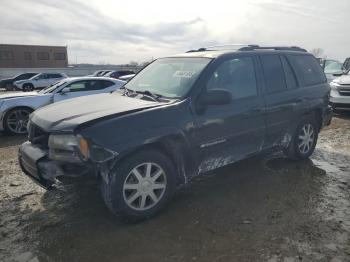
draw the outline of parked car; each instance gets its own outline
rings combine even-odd
[[[20,74],[11,78],[4,79],[0,80],[0,88],[4,88],[8,91],[13,90],[15,88],[14,83],[16,81],[25,80],[30,78],[38,74],[39,73],[22,73],[24,74]]]
[[[105,70],[98,74],[99,77],[105,76],[109,73],[113,71],[111,70]]]
[[[16,89],[24,91],[32,91],[35,89],[41,89],[51,85],[65,78],[67,78],[67,75],[63,73],[40,73],[26,80],[21,80],[13,82],[16,88]]]
[[[0,131],[6,130],[5,131],[12,134],[23,134],[27,133],[27,126],[29,114],[39,108],[49,104],[77,97],[109,92],[114,91],[121,87],[125,82],[118,80],[107,78],[85,77],[81,77],[79,78],[66,78],[38,92],[20,92],[2,95],[0,95]],[[98,101],[93,102],[98,104]]]
[[[125,81],[129,81],[137,74],[129,74],[131,75],[125,75],[118,78],[121,80]]]
[[[332,60],[326,60],[325,63],[324,71],[326,75],[327,79],[329,83],[341,75],[342,75],[343,71],[343,63],[338,62],[340,61]]]
[[[350,58],[346,58],[344,62],[342,63],[336,60],[328,59],[321,59],[321,65],[325,73],[328,80],[328,82],[332,82],[334,80],[338,77],[347,72],[350,70]]]
[[[92,75],[87,75],[90,76],[98,76],[106,70],[97,70],[99,71],[95,71]]]
[[[350,111],[350,76],[349,72],[348,72],[333,80],[330,84],[331,88],[330,99],[330,103],[334,111],[345,110]]]
[[[331,122],[331,110],[328,104],[330,89],[323,71],[314,56],[297,47],[271,47],[245,46],[236,51],[208,49],[203,48],[185,54],[157,59],[140,72],[117,92],[74,99],[40,109],[31,114],[29,125],[29,141],[21,145],[19,151],[20,165],[24,173],[46,188],[54,186],[54,182],[61,177],[93,174],[101,179],[102,195],[106,204],[112,212],[129,221],[138,221],[151,217],[165,207],[178,185],[187,183],[194,177],[217,168],[260,153],[281,150],[291,159],[305,159],[313,153],[320,129]]]
[[[107,77],[116,78],[114,79],[119,79],[120,77],[132,74],[136,74],[132,71],[128,70],[122,70],[118,71],[112,71],[104,75]]]

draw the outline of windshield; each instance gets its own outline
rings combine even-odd
[[[324,71],[326,74],[330,74],[342,72],[342,63],[335,61],[333,61],[329,63],[327,65],[327,62],[324,70]]]
[[[51,93],[55,90],[60,87],[67,82],[63,80],[61,81],[59,81],[39,91],[38,93],[43,94]]]
[[[147,91],[170,98],[179,98],[184,96],[189,90],[201,72],[212,59],[207,58],[165,58],[157,60],[148,66],[128,82],[125,86],[128,89],[139,92]]]

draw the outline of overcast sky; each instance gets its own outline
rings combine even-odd
[[[180,0],[173,1],[159,0],[84,0],[18,0],[14,1],[0,0],[0,43],[52,45],[68,45],[69,63],[126,63],[130,61],[139,62],[200,47],[214,44],[233,43],[276,45],[298,45],[309,50],[318,47],[323,48],[327,57],[341,60],[350,55],[350,32],[349,28],[350,0],[344,0],[228,0],[202,1]]]

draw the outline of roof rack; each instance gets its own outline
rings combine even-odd
[[[304,49],[296,46],[289,46],[291,47],[285,46],[272,46],[262,47],[258,45],[252,44],[247,45],[245,44],[227,44],[223,45],[218,45],[206,47],[203,47],[196,50],[190,50],[185,53],[198,52],[208,51],[229,50],[244,51],[265,50],[278,50],[297,51],[306,52],[308,51]],[[235,48],[228,48],[230,47],[237,47]],[[236,48],[239,47],[241,48]]]
[[[281,50],[292,51],[296,51],[307,52],[307,50],[296,46],[273,46],[261,47],[257,45],[255,46],[249,45],[251,46],[246,46],[239,49],[239,51],[246,51],[263,50]]]
[[[215,45],[206,47],[202,47],[198,49],[192,50],[187,51],[186,53],[197,52],[210,51],[227,50],[238,50],[242,47],[256,47],[259,45],[255,45],[239,44],[224,44],[222,45]]]

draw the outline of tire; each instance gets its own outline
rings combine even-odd
[[[33,91],[34,90],[34,86],[31,84],[24,84],[23,87],[23,91],[26,92]]]
[[[20,135],[27,134],[27,130],[26,127],[28,122],[29,116],[29,115],[33,110],[26,108],[22,107],[18,107],[8,111],[4,117],[4,123],[3,121],[5,131],[6,133],[14,135]]]
[[[315,118],[311,116],[307,116],[302,118],[297,127],[288,148],[284,150],[285,155],[289,158],[295,160],[300,160],[308,158],[313,153],[317,143],[318,136],[319,130],[319,126]]]
[[[103,178],[101,186],[103,199],[110,210],[117,216],[127,222],[135,223],[152,217],[161,211],[166,205],[172,197],[176,188],[176,180],[174,168],[172,162],[160,152],[152,149],[148,149],[136,153],[118,163],[111,173],[108,183]],[[142,177],[142,182],[137,178],[135,168]],[[148,172],[149,176],[147,178],[147,172],[149,164],[151,164],[150,172]],[[162,186],[163,188],[152,189],[153,186],[158,187]],[[151,179],[155,179],[154,182],[149,182]],[[154,194],[151,196],[151,190]],[[158,199],[156,202],[152,199]],[[142,203],[144,206],[142,209]]]

